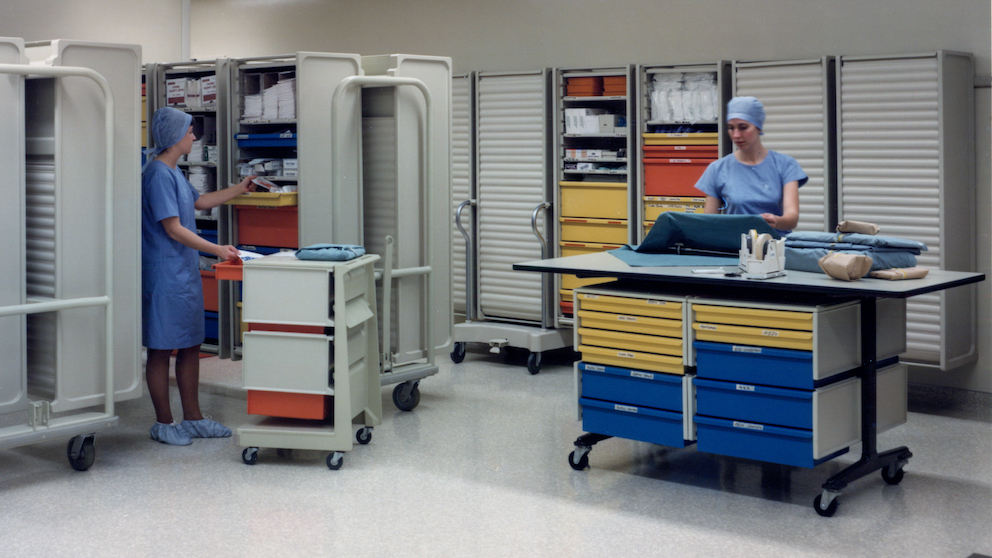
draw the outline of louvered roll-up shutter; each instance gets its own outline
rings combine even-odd
[[[766,120],[762,142],[765,147],[794,157],[809,177],[809,181],[800,188],[800,220],[795,230],[812,231],[830,231],[835,225],[833,160],[834,110],[834,61],[830,57],[817,60],[747,63],[735,63],[734,96],[755,96],[765,105]]]
[[[473,138],[472,133],[473,75],[454,76],[452,83],[452,135],[451,140],[452,162],[452,296],[454,312],[466,314],[466,247],[464,239],[454,222],[454,213],[461,203],[472,198],[472,156]],[[462,225],[470,232],[473,219],[472,210],[465,210],[462,215]]]
[[[479,301],[480,316],[541,323],[544,308],[541,274],[514,272],[511,264],[542,258],[541,245],[531,230],[531,217],[536,206],[548,200],[548,72],[478,75],[477,90],[478,261]],[[546,237],[545,215],[543,211],[538,219],[538,227]]]
[[[967,271],[974,269],[973,92],[973,68],[970,55],[935,54],[882,58],[841,58],[838,71],[838,121],[839,125],[838,218],[872,222],[880,225],[882,235],[914,239],[926,243],[928,250],[917,257],[920,267]],[[972,286],[910,298],[907,304],[907,353],[904,358],[935,364],[946,370],[975,359],[975,306]]]

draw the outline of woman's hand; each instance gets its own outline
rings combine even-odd
[[[233,261],[239,259],[239,250],[235,246],[229,245],[217,245],[217,249],[214,253],[223,261]]]
[[[246,177],[234,187],[237,189],[238,195],[249,192],[253,190],[254,185],[252,181],[258,176],[252,175]]]
[[[760,215],[765,221],[765,222],[773,228],[778,229],[777,224],[781,217],[770,213],[763,213]]]

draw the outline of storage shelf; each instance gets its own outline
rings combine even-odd
[[[567,134],[567,133],[562,135],[567,138],[621,138],[625,139],[628,137],[628,133],[600,134]]]
[[[625,101],[629,98],[626,96],[577,96],[566,96],[561,99],[566,102],[577,101],[595,101],[599,102],[610,101]]]
[[[612,162],[623,163],[628,162],[628,158],[609,157],[587,158],[572,158],[566,157],[562,160],[565,162]]]

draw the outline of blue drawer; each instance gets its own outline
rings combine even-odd
[[[628,369],[580,362],[578,367],[582,374],[582,397],[623,403],[635,406],[642,406],[679,412],[683,412],[683,376]]]
[[[813,440],[812,431],[789,428],[696,415],[694,419],[696,426],[698,451],[788,465],[810,468],[847,452],[849,448],[846,447],[819,459],[814,459]]]
[[[752,346],[746,346],[700,341],[694,341],[693,346],[696,356],[696,374],[701,378],[742,382],[810,390],[817,387],[813,375],[813,367],[812,352]]]
[[[253,147],[296,147],[297,143],[297,134],[293,133],[248,134],[246,133],[238,133],[234,137],[240,148]]]
[[[683,436],[683,414],[674,412],[602,401],[582,397],[579,401],[582,407],[583,421],[583,429],[588,432],[635,440],[673,447],[685,447],[687,443]]]
[[[698,377],[693,380],[696,390],[696,412],[701,415],[751,421],[759,423],[813,430],[813,392],[807,391],[703,379]]]
[[[217,312],[205,311],[205,338],[209,340],[219,340],[219,328],[218,324],[219,320],[219,315]]]

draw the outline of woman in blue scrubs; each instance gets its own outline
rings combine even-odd
[[[232,187],[200,195],[176,166],[180,157],[190,153],[195,138],[190,115],[168,106],[157,110],[152,119],[152,132],[156,147],[147,151],[149,161],[142,172],[142,339],[147,350],[146,381],[157,419],[150,432],[152,440],[173,445],[189,445],[196,437],[226,437],[232,434],[230,429],[202,415],[198,402],[199,350],[204,337],[204,305],[199,267],[199,251],[216,255],[222,262],[238,258],[238,251],[234,246],[213,244],[196,234],[195,210],[211,209],[251,189],[252,175]],[[175,371],[183,412],[183,423],[177,424],[173,421],[169,393],[169,371],[170,357],[173,351],[177,351]]]
[[[762,145],[761,138],[765,115],[763,104],[754,97],[735,97],[727,105],[727,129],[736,149],[730,154],[709,165],[695,187],[706,194],[705,213],[747,214],[760,216],[774,229],[785,236],[799,223],[799,188],[807,182],[808,178],[795,159],[787,155],[769,150]]]

